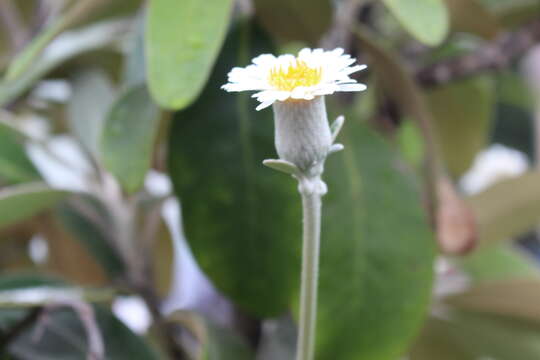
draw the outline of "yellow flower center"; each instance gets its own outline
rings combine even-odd
[[[277,90],[284,91],[291,91],[300,86],[308,87],[318,84],[321,80],[322,73],[321,68],[311,68],[302,60],[295,59],[285,70],[279,66],[274,67],[270,72],[269,77],[269,84]]]

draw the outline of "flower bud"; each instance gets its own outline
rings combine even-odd
[[[292,100],[281,102],[276,102],[273,104],[275,123],[275,144],[277,152],[280,158],[296,165],[300,171],[310,176],[316,176],[321,174],[324,161],[332,144],[332,137],[326,111],[324,97],[319,96],[310,101],[304,100]]]

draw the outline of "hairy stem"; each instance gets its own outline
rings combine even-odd
[[[299,190],[302,198],[303,210],[303,243],[300,308],[299,334],[296,360],[313,360],[314,354],[316,327],[318,274],[319,262],[320,237],[321,217],[321,193],[312,189],[307,189],[301,182]]]

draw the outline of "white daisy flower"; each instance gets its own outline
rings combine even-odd
[[[339,91],[365,91],[366,86],[349,77],[352,73],[365,69],[367,65],[353,65],[356,60],[349,55],[343,54],[344,50],[339,48],[327,52],[322,49],[314,49],[304,48],[295,56],[289,54],[276,57],[270,54],[264,54],[252,59],[253,64],[244,68],[236,67],[231,70],[228,75],[228,83],[221,87],[228,92],[250,91],[260,91],[253,95],[261,103],[255,110],[261,110],[273,104],[277,101],[283,102],[290,99],[297,100],[313,100],[315,97],[332,94]]]

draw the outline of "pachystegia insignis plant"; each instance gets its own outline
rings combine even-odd
[[[350,74],[365,69],[366,65],[353,65],[357,60],[343,53],[341,47],[329,52],[319,49],[312,50],[307,48],[300,51],[296,57],[292,55],[282,55],[278,57],[268,54],[261,55],[253,59],[253,63],[245,68],[233,68],[228,75],[228,83],[222,87],[228,91],[260,91],[253,95],[260,102],[257,111],[273,105],[275,122],[275,144],[279,159],[264,160],[264,164],[274,169],[290,174],[299,181],[298,189],[302,198],[303,210],[303,242],[299,332],[296,360],[313,360],[314,351],[317,297],[317,284],[320,242],[321,198],[327,191],[326,183],[321,179],[324,169],[324,162],[329,154],[343,149],[342,145],[334,142],[345,120],[342,116],[338,117],[331,128],[328,122],[324,97],[339,91],[363,91],[367,87],[350,78]]]

